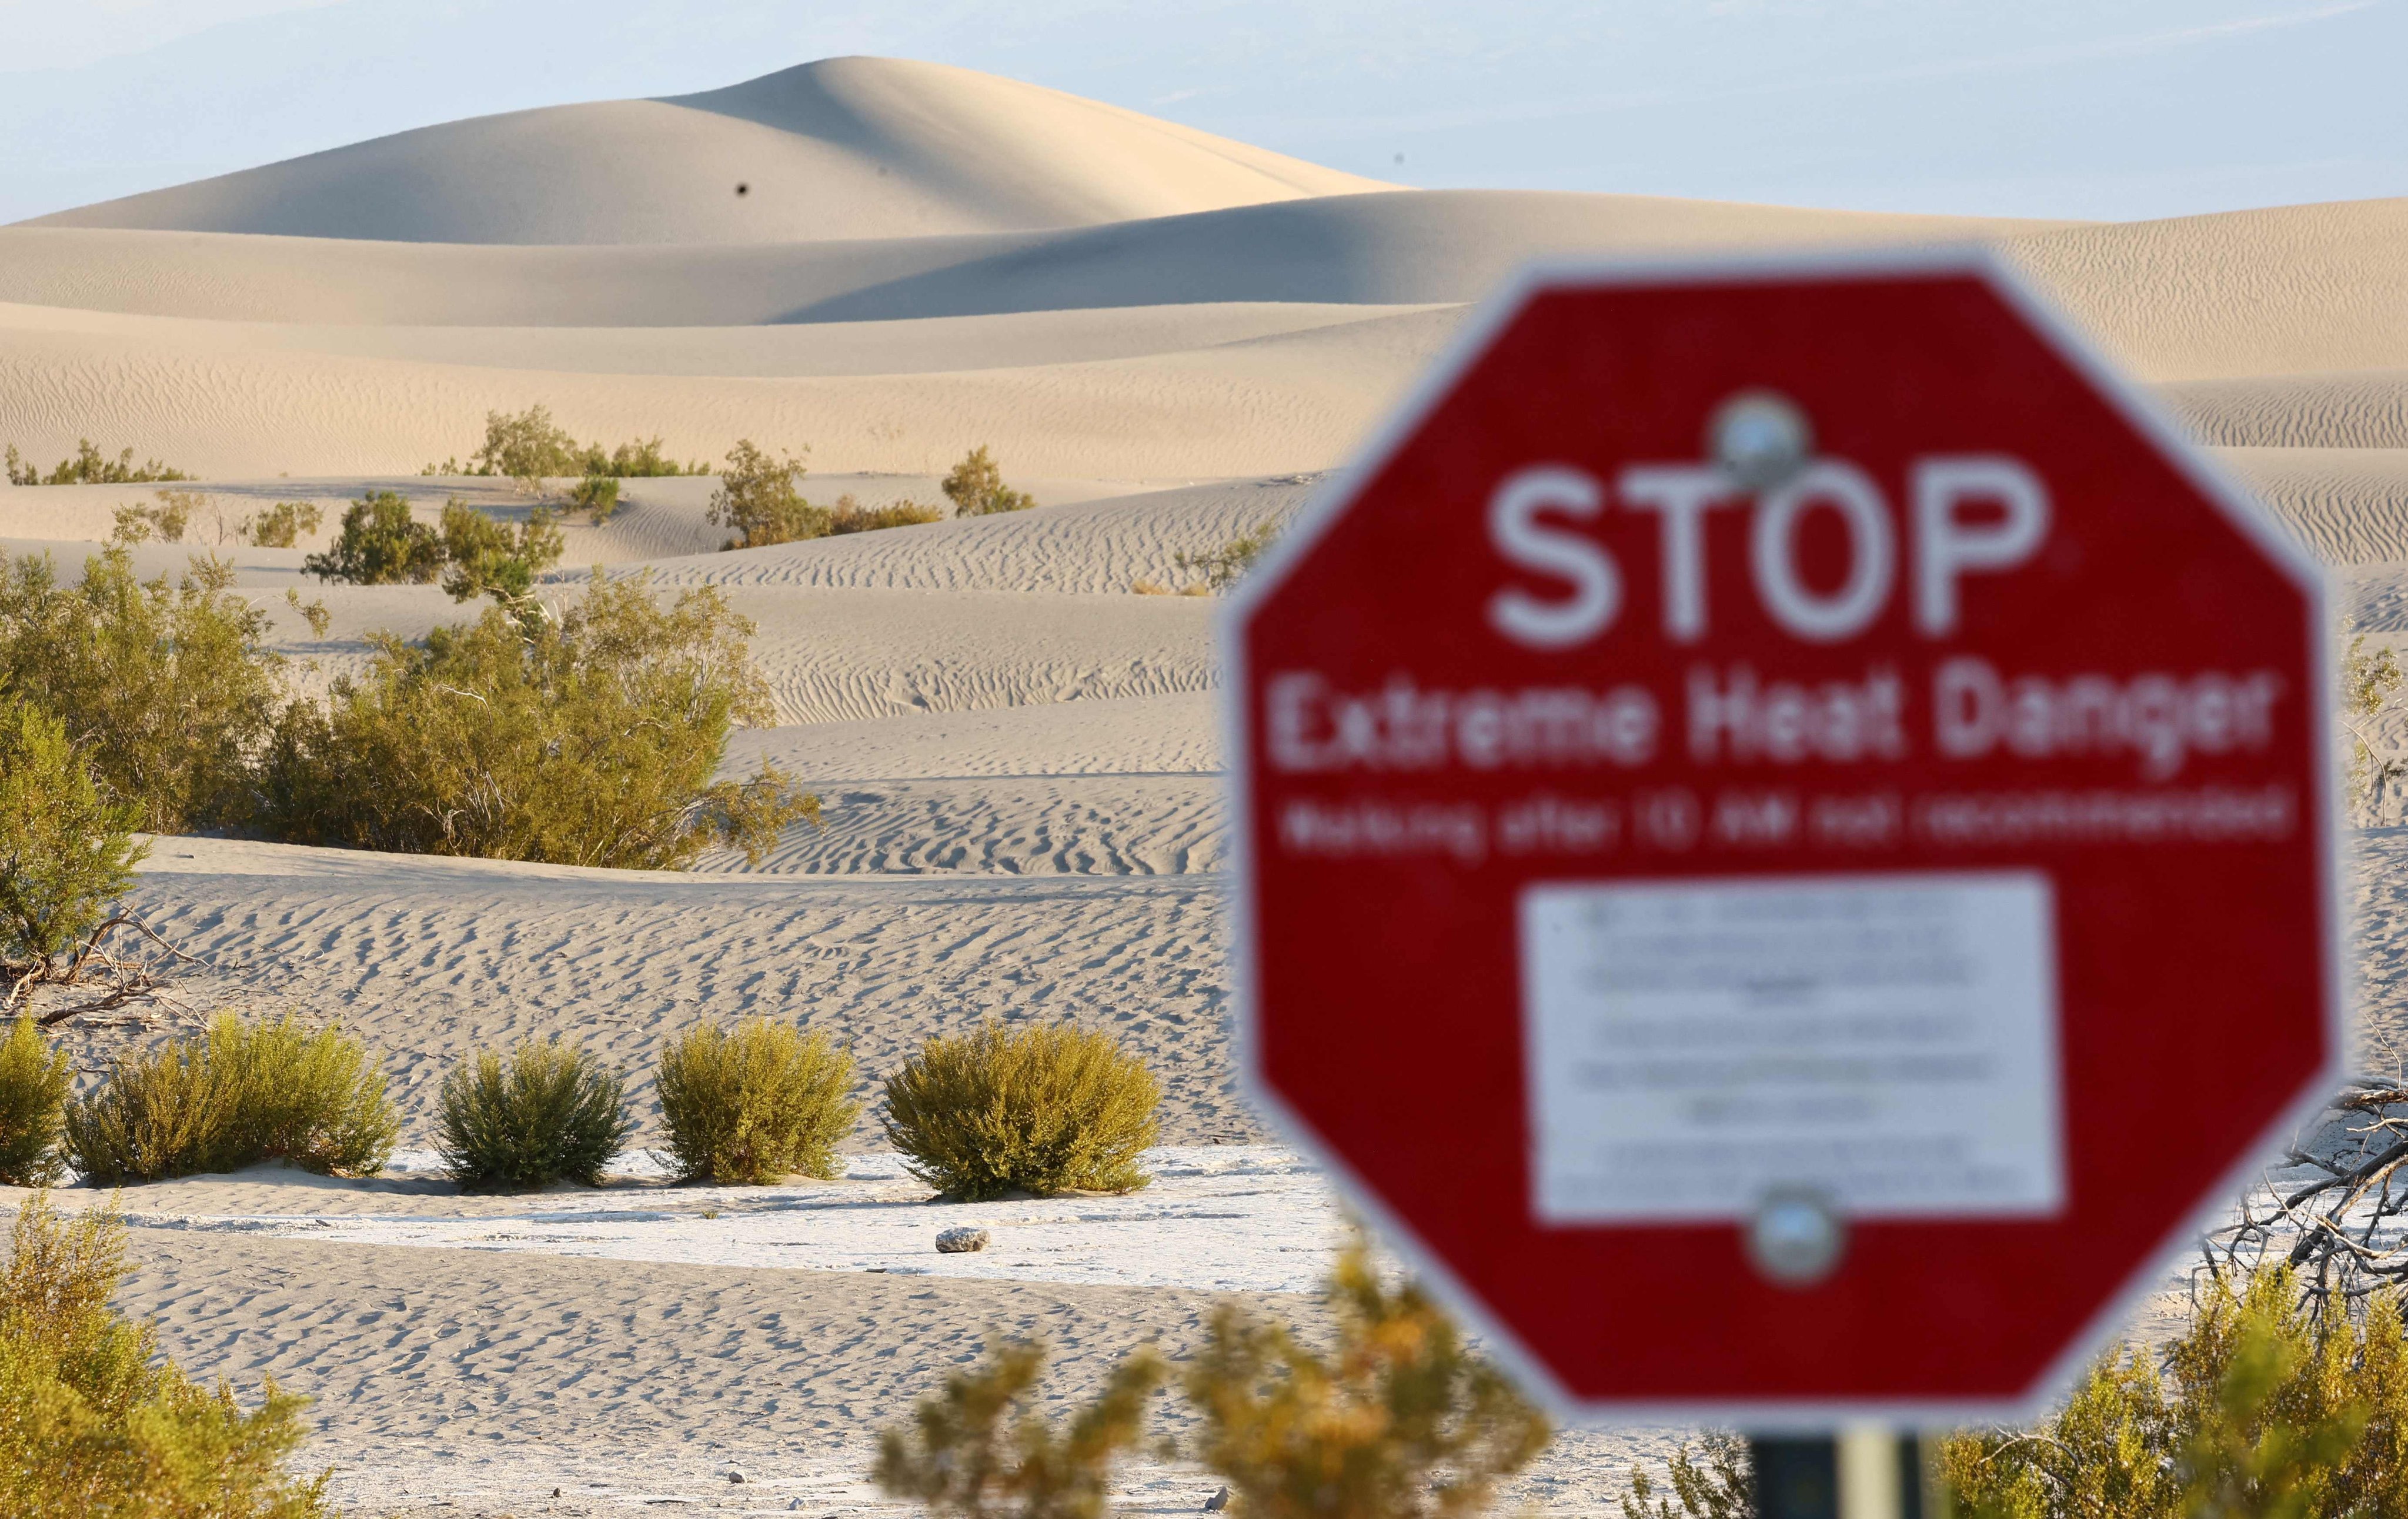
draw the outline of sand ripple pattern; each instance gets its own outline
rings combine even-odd
[[[1226,863],[1222,781],[1212,776],[1082,777],[903,781],[842,786],[823,791],[824,828],[792,828],[753,870],[772,874],[1170,875],[1220,869]],[[697,865],[703,870],[745,872],[742,855],[718,852]]]

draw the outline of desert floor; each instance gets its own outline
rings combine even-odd
[[[380,1051],[408,1126],[394,1174],[358,1183],[265,1170],[129,1190],[137,1272],[122,1297],[194,1372],[307,1392],[340,1499],[358,1514],[601,1513],[654,1504],[826,1515],[881,1511],[866,1476],[876,1436],[995,1334],[1039,1334],[1057,1352],[1056,1409],[1138,1343],[1191,1344],[1218,1293],[1313,1324],[1312,1287],[1343,1225],[1328,1191],[1233,1091],[1212,600],[1130,594],[1138,580],[1178,580],[1173,560],[1296,511],[1448,341],[1468,305],[1525,257],[1981,237],[2003,249],[2337,570],[2349,630],[2408,641],[2408,201],[2315,206],[2138,224],[2054,226],[1527,193],[1403,192],[1024,86],[920,65],[848,59],[677,102],[628,102],[460,123],[0,230],[0,437],[45,465],[87,437],[194,470],[208,501],[187,542],[136,551],[146,574],[212,548],[270,614],[299,690],[364,662],[371,631],[414,636],[466,614],[435,587],[321,585],[294,550],[249,548],[222,531],[265,504],[401,490],[428,516],[455,494],[509,521],[534,505],[503,480],[418,473],[477,447],[486,412],[544,403],[581,439],[663,435],[671,456],[717,458],[739,436],[810,452],[812,500],[933,501],[946,466],[983,443],[1038,510],[722,553],[703,479],[633,480],[607,526],[571,523],[557,595],[596,571],[719,586],[754,621],[778,725],[738,735],[728,769],[775,757],[825,798],[825,828],[795,828],[756,869],[724,855],[679,876],[369,854],[211,838],[161,838],[135,897],[145,917],[198,959],[169,1008],[74,1032],[84,1073],[220,1006],[336,1018]],[[1121,1035],[1165,1080],[1160,1182],[1136,1197],[969,1209],[930,1204],[863,1120],[838,1182],[751,1191],[664,1187],[640,1154],[609,1188],[505,1199],[459,1197],[428,1157],[437,1083],[465,1051],[559,1032],[626,1068],[647,1144],[660,1139],[649,1072],[663,1040],[697,1022],[752,1012],[831,1031],[876,1072],[924,1039],[994,1015],[1071,1017]],[[2367,1062],[2408,1046],[2408,832],[2372,831],[2358,862]],[[148,486],[0,487],[0,549],[77,564]],[[1671,1431],[1567,1433],[1519,1492],[1540,1512],[1598,1512],[1634,1458],[1661,1458]],[[1133,1512],[1193,1512],[1214,1484],[1191,1466],[1132,1467]],[[996,1230],[993,1252],[938,1262],[929,1240],[963,1217]],[[744,213],[719,184],[738,160],[764,188]],[[283,604],[287,588],[327,604],[322,638]]]

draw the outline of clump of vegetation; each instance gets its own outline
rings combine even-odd
[[[16,696],[0,697],[0,970],[8,980],[7,1005],[15,1006],[36,985],[76,980],[109,919],[109,904],[128,889],[147,848],[132,836],[137,820],[134,808],[104,795],[58,719]]]
[[[582,600],[560,614],[518,619],[491,608],[477,623],[436,629],[422,646],[383,635],[365,676],[338,678],[324,707],[299,702],[287,709],[264,770],[264,823],[287,840],[373,849],[636,868],[680,868],[714,842],[742,849],[755,862],[789,824],[818,821],[819,800],[772,766],[745,781],[712,780],[732,724],[771,720],[769,695],[746,649],[752,627],[712,586],[687,590],[665,609],[643,579],[595,581]]]
[[[167,490],[153,493],[158,504],[150,507],[121,506],[113,509],[112,543],[130,544],[149,541],[154,536],[162,542],[179,543],[204,498],[200,493]]]
[[[88,439],[79,439],[75,457],[63,461],[45,476],[37,466],[25,463],[13,444],[6,446],[4,464],[9,484],[22,486],[102,483],[115,484],[184,481],[194,477],[152,459],[138,467],[133,464],[134,450],[127,446],[114,461],[108,458]]]
[[[741,1021],[731,1031],[707,1024],[670,1042],[661,1058],[657,1088],[680,1181],[764,1185],[794,1173],[829,1180],[837,1174],[833,1145],[852,1128],[859,1105],[850,1098],[853,1061],[819,1033],[805,1033],[758,1018]]]
[[[710,500],[707,521],[736,532],[722,547],[726,550],[754,548],[822,537],[828,531],[830,513],[804,499],[796,483],[807,471],[801,457],[789,453],[775,457],[743,438],[728,452],[720,485]]]
[[[77,1169],[95,1184],[113,1184],[239,1168],[280,1159],[319,1174],[366,1176],[380,1171],[398,1136],[398,1118],[363,1043],[332,1027],[311,1029],[291,1015],[252,1024],[230,1013],[218,1015],[204,1035],[120,1057],[104,1085],[64,1110],[65,1146]]]
[[[465,1187],[531,1191],[566,1179],[585,1185],[598,1184],[603,1168],[622,1152],[636,1125],[624,1112],[621,1079],[589,1052],[553,1040],[523,1043],[507,1057],[492,1050],[481,1051],[448,1073],[439,1095],[437,1149],[452,1177]]]
[[[552,513],[538,506],[514,532],[454,497],[443,507],[439,534],[447,567],[441,579],[442,587],[456,602],[489,594],[509,604],[529,595],[536,577],[560,561],[564,544]]]
[[[431,583],[441,571],[445,556],[442,537],[435,528],[414,520],[408,501],[397,493],[388,490],[367,494],[346,509],[337,539],[324,552],[311,554],[304,560],[304,570],[322,580],[338,580],[359,584]]]
[[[1618,1498],[1623,1519],[1756,1519],[1754,1464],[1744,1438],[1716,1431],[1703,1436],[1695,1454],[1685,1440],[1668,1464],[1669,1495],[1658,1495],[1655,1482],[1643,1469],[1633,1468],[1627,1487]]]
[[[839,496],[830,513],[826,532],[831,536],[933,523],[944,519],[945,513],[940,509],[906,499],[885,507],[866,507],[858,504],[850,494]]]
[[[283,1468],[306,1438],[305,1398],[282,1393],[268,1380],[257,1409],[245,1411],[222,1381],[214,1391],[202,1388],[159,1352],[154,1329],[113,1313],[108,1302],[124,1279],[125,1227],[113,1209],[91,1209],[71,1219],[61,1216],[44,1192],[17,1211],[7,1275],[0,1279],[0,1512],[27,1516],[139,1515],[146,1519],[322,1519],[332,1512],[325,1500],[326,1476],[297,1482]]]
[[[1183,572],[1202,573],[1204,589],[1216,595],[1233,589],[1277,538],[1277,523],[1267,519],[1207,553],[1180,552],[1174,559],[1175,567]]]
[[[1025,1519],[1101,1519],[1108,1511],[1112,1464],[1138,1446],[1146,1405],[1168,1373],[1163,1360],[1149,1349],[1115,1367],[1099,1395],[1059,1435],[1029,1407],[1047,1354],[1039,1343],[995,1344],[980,1367],[950,1375],[940,1394],[922,1399],[915,1411],[915,1427],[884,1430],[873,1476],[885,1495],[919,1503],[934,1513],[989,1519],[1013,1513]]]
[[[588,474],[569,490],[568,503],[571,509],[586,511],[593,524],[599,525],[615,514],[619,507],[620,483],[617,478]]]
[[[1183,597],[1202,597],[1213,595],[1210,586],[1202,582],[1194,582],[1175,589],[1151,579],[1141,578],[1131,582],[1129,589],[1133,594],[1144,595],[1174,595]]]
[[[2377,822],[2384,791],[2394,781],[2408,773],[2408,760],[2393,753],[2377,757],[2370,727],[2384,712],[2402,683],[2403,673],[2391,649],[2366,650],[2364,637],[2353,637],[2342,661],[2339,698],[2340,716],[2350,738],[2344,774],[2344,795],[2352,815],[2362,823]]]
[[[70,1080],[65,1051],[50,1047],[29,1015],[19,1015],[7,1040],[0,1042],[0,1184],[22,1187],[44,1187],[58,1180],[64,1168],[57,1150]]]
[[[291,548],[302,537],[315,535],[322,525],[322,516],[317,505],[306,502],[277,502],[266,510],[245,520],[241,529],[251,543],[260,547]]]
[[[933,1038],[883,1083],[882,1128],[916,1175],[953,1200],[980,1201],[1017,1191],[1040,1196],[1075,1192],[1119,1193],[1141,1187],[1151,1180],[1135,1163],[1155,1139],[1160,1085],[1144,1065],[1108,1036],[1064,1024],[1027,1026],[1016,1031],[991,1023],[966,1035]]]
[[[941,482],[940,489],[954,507],[954,516],[963,517],[1016,511],[1033,508],[1038,504],[1032,495],[1010,489],[1003,482],[1000,468],[983,444],[960,459]]]
[[[662,437],[630,439],[608,450],[600,443],[580,444],[554,422],[547,407],[537,403],[522,413],[487,412],[485,438],[465,467],[456,457],[423,466],[422,476],[462,475],[509,477],[530,494],[539,491],[544,479],[576,476],[617,479],[708,473],[701,462],[683,465],[664,456]]]
[[[1548,1423],[1502,1373],[1467,1348],[1461,1331],[1418,1285],[1383,1286],[1359,1238],[1340,1256],[1326,1291],[1337,1323],[1337,1344],[1326,1354],[1307,1349],[1283,1326],[1225,1300],[1209,1323],[1206,1340],[1183,1376],[1183,1391],[1202,1421],[1198,1458],[1227,1480],[1237,1512],[1262,1519],[1375,1514],[1418,1519],[1479,1513],[1492,1505],[1498,1486],[1541,1455],[1553,1436]]]

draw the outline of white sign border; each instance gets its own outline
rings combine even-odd
[[[1469,315],[1446,350],[1353,459],[1318,488],[1217,617],[1222,653],[1220,698],[1229,809],[1233,1017],[1240,1091],[1285,1139],[1325,1167],[1341,1195],[1540,1402],[1563,1423],[1578,1426],[1711,1425],[1765,1433],[1826,1433],[1853,1423],[1881,1423],[1906,1429],[2030,1422],[2042,1415],[2152,1296],[2175,1260],[2229,1218],[2232,1203],[2261,1178],[2265,1159],[2320,1112],[2345,1076],[2356,981],[2344,934],[2344,871],[2353,852],[2335,793],[2333,638],[2325,568],[2275,523],[2264,507],[2190,441],[2157,404],[2122,376],[2071,321],[1988,245],[1956,244],[1632,258],[1548,258],[1528,262]],[[1575,1396],[1523,1343],[1266,1080],[1259,1062],[1257,956],[1252,930],[1251,732],[1243,685],[1248,622],[1275,587],[1422,425],[1525,307],[1542,290],[1955,277],[1982,279],[2100,396],[2291,580],[2307,603],[2309,648],[2315,657],[2313,801],[2303,813],[2317,828],[2327,970],[2326,1061],[2191,1212],[2183,1216],[2023,1394],[1999,1398],[1621,1401]]]

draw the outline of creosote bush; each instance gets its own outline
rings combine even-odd
[[[282,1393],[268,1380],[257,1409],[244,1410],[222,1381],[213,1392],[196,1384],[159,1352],[154,1328],[122,1319],[109,1309],[109,1299],[124,1279],[124,1225],[112,1208],[63,1218],[43,1192],[17,1212],[7,1275],[0,1282],[0,1512],[25,1519],[86,1519],[103,1515],[147,1519],[319,1519],[331,1513],[324,1498],[326,1477],[295,1481],[284,1465],[306,1439],[305,1398]]]
[[[569,489],[567,499],[570,509],[586,511],[592,523],[599,526],[616,513],[620,503],[620,482],[617,478],[589,474]]]
[[[1102,1392],[1058,1435],[1029,1407],[1047,1355],[1041,1344],[1023,1341],[992,1345],[980,1367],[949,1375],[941,1392],[917,1404],[913,1427],[883,1430],[873,1478],[887,1496],[921,1503],[932,1513],[987,1519],[1011,1514],[1026,1519],[1100,1519],[1108,1512],[1112,1465],[1139,1443],[1146,1404],[1168,1374],[1164,1361],[1151,1350],[1140,1352],[1113,1369]]]
[[[445,563],[442,537],[435,528],[414,520],[408,502],[397,493],[389,490],[371,493],[347,508],[335,542],[325,552],[306,557],[304,570],[323,580],[338,580],[360,584],[432,583]]]
[[[316,535],[322,523],[322,513],[314,503],[283,501],[275,503],[265,510],[245,520],[242,529],[251,543],[260,547],[291,548],[302,537]]]
[[[441,512],[439,534],[446,567],[441,580],[442,588],[457,602],[490,594],[508,603],[528,595],[536,577],[560,561],[564,544],[552,512],[538,506],[515,532],[456,498],[447,501]]]
[[[603,1168],[622,1152],[636,1125],[624,1111],[622,1080],[587,1051],[554,1040],[521,1044],[508,1055],[483,1049],[448,1073],[439,1095],[437,1149],[452,1177],[465,1187],[508,1191],[538,1189],[564,1180],[592,1186],[599,1182]]]
[[[729,609],[715,587],[686,590],[665,609],[644,579],[595,579],[582,600],[559,615],[513,615],[493,607],[476,623],[437,629],[421,646],[383,636],[365,675],[337,679],[326,704],[290,707],[264,768],[263,808],[267,825],[287,840],[373,849],[634,868],[680,868],[714,842],[741,848],[755,861],[788,824],[818,821],[819,800],[772,767],[743,781],[712,780],[732,724],[770,720],[769,693],[746,651],[752,623]]]
[[[944,519],[946,513],[934,507],[922,505],[907,499],[883,507],[866,507],[858,504],[850,494],[839,496],[830,513],[826,532],[831,536],[933,523]]]
[[[46,476],[37,466],[25,463],[13,444],[7,445],[0,460],[9,483],[22,486],[92,483],[142,483],[189,480],[193,477],[152,459],[138,467],[133,464],[134,449],[127,446],[114,461],[108,458],[88,439],[79,439],[75,457],[63,461]]]
[[[983,444],[964,456],[941,481],[940,490],[954,506],[954,516],[963,517],[1010,512],[1030,509],[1038,504],[1032,495],[1008,488],[1003,482],[1000,468]]]
[[[755,548],[821,537],[828,532],[830,514],[825,509],[814,506],[802,497],[797,483],[807,471],[803,459],[790,452],[775,457],[747,439],[740,439],[728,453],[707,513],[709,523],[733,530],[736,535],[722,545],[726,550]]]
[[[547,407],[537,403],[522,413],[487,412],[484,441],[464,467],[456,457],[423,466],[422,476],[452,475],[509,477],[530,494],[539,491],[544,479],[576,476],[610,478],[652,477],[707,473],[701,462],[683,465],[664,456],[662,437],[631,439],[607,451],[601,443],[580,444],[553,420]]]
[[[251,809],[251,763],[277,718],[281,660],[264,646],[272,625],[266,614],[233,591],[233,567],[212,556],[196,557],[181,578],[138,580],[122,546],[87,559],[79,584],[60,586],[47,556],[0,560],[0,686],[61,721],[108,795],[137,808],[142,828],[156,832],[244,824]]]
[[[253,1023],[223,1012],[202,1036],[120,1056],[103,1086],[68,1105],[64,1116],[65,1146],[76,1168],[95,1184],[113,1184],[235,1169],[277,1158],[319,1174],[370,1176],[381,1169],[398,1136],[398,1118],[362,1042],[332,1027],[311,1029],[291,1015]]]
[[[0,969],[9,981],[7,1001],[14,1003],[24,988],[65,975],[59,961],[73,954],[108,915],[109,904],[132,885],[135,868],[148,850],[132,836],[138,820],[133,808],[104,795],[59,720],[15,696],[0,697]]]
[[[1135,1163],[1155,1139],[1160,1085],[1144,1065],[1108,1036],[1063,1024],[1012,1029],[990,1023],[966,1035],[935,1037],[883,1083],[882,1126],[915,1175],[954,1200],[983,1200],[1017,1191],[1044,1196],[1073,1192],[1127,1192],[1151,1180]]]
[[[838,1173],[832,1146],[852,1128],[859,1105],[850,1098],[853,1061],[818,1032],[808,1033],[756,1018],[741,1021],[731,1030],[706,1024],[671,1041],[661,1057],[657,1088],[680,1181],[763,1185],[795,1173],[828,1180]]]
[[[46,1186],[57,1180],[64,1168],[57,1149],[70,1078],[65,1052],[50,1046],[30,1016],[20,1014],[6,1040],[0,1042],[0,1184],[23,1187]]]

